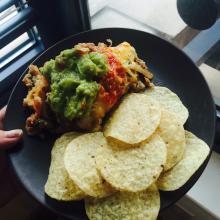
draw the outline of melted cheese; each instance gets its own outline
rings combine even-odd
[[[120,62],[125,65],[133,62],[137,56],[135,49],[127,42],[124,42],[115,47],[111,47],[111,50]]]

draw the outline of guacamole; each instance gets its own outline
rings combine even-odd
[[[60,53],[54,60],[52,59],[44,64],[44,66],[40,68],[40,71],[45,77],[48,81],[50,85],[50,91],[47,95],[47,100],[50,107],[54,113],[58,116],[58,120],[64,120],[62,119],[72,120],[76,118],[80,118],[90,113],[93,104],[96,98],[97,94],[99,90],[99,86],[98,82],[102,76],[104,76],[109,70],[109,66],[107,56],[104,54],[96,52],[90,52],[86,50],[88,48],[80,48],[80,45],[76,45],[74,48],[65,50]]]

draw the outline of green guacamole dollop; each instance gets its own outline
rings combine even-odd
[[[98,80],[108,72],[109,67],[106,55],[96,52],[92,52],[88,53],[85,48],[81,48],[77,44],[74,48],[65,50],[60,53],[55,59],[52,59],[44,64],[44,66],[40,68],[41,72],[50,83],[50,91],[47,95],[47,100],[53,112],[57,115],[59,119],[63,118],[68,120],[72,120],[75,118],[80,118],[90,113],[93,104],[96,98],[99,88]]]

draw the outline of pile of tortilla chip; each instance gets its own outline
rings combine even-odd
[[[87,133],[85,134],[73,132],[67,133],[57,139],[52,150],[51,157],[51,162],[48,179],[45,188],[45,192],[51,197],[58,200],[68,201],[85,199],[85,207],[87,215],[91,220],[102,219],[111,220],[156,220],[160,209],[160,195],[158,189],[164,191],[173,191],[178,189],[183,186],[202,164],[209,154],[209,148],[206,143],[191,133],[184,130],[184,126],[189,114],[187,109],[182,103],[177,95],[165,87],[155,87],[142,93],[133,93],[126,96],[106,123],[102,132]]]

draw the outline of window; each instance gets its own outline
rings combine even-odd
[[[2,89],[2,83],[6,78],[10,78],[11,74],[16,74],[16,72],[19,68],[22,71],[20,68],[29,62],[40,53],[43,49],[37,30],[35,26],[36,20],[32,8],[28,6],[26,0],[0,0],[0,86],[0,93]],[[32,52],[29,56],[25,56],[26,54]]]

